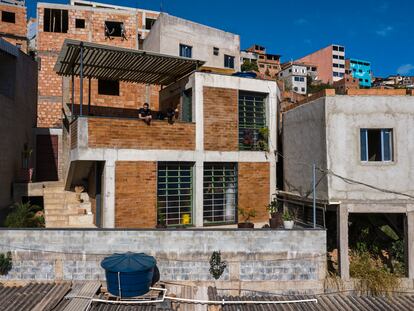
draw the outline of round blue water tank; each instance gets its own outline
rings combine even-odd
[[[136,253],[129,252],[122,254],[114,254],[103,259],[101,263],[102,268],[105,270],[108,291],[113,295],[121,297],[131,297],[140,296],[148,292],[152,282],[154,270],[156,263],[155,258],[142,253]]]

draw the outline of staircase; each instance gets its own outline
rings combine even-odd
[[[69,191],[65,191],[63,182],[44,182],[43,185],[43,192],[44,208],[46,228],[95,228],[94,221],[94,216],[91,210],[91,203],[88,194],[85,192],[79,194]]]

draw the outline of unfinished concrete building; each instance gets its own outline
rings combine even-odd
[[[348,244],[352,242],[348,237],[348,226],[358,218],[375,215],[386,218],[390,226],[397,232],[404,234],[407,275],[410,279],[414,279],[414,215],[413,208],[414,182],[412,155],[414,151],[413,139],[414,135],[414,97],[405,90],[355,90],[349,89],[346,95],[335,95],[334,90],[328,90],[318,98],[313,98],[307,103],[286,112],[283,118],[284,180],[285,190],[282,196],[302,207],[303,212],[300,216],[305,221],[312,221],[312,165],[316,164],[318,168],[316,176],[317,220],[318,225],[324,226],[327,216],[337,217],[337,225],[332,232],[328,227],[328,239],[335,239],[333,235],[336,229],[338,235],[337,244],[339,248],[340,272],[344,280],[349,278]]]

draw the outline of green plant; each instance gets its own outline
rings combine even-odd
[[[39,215],[36,213],[42,210],[39,206],[31,205],[30,202],[25,203],[15,203],[11,208],[11,212],[7,216],[4,222],[4,227],[15,228],[25,228],[44,227],[44,223],[45,224],[43,215]]]
[[[268,151],[268,143],[269,131],[268,127],[262,127],[264,128],[260,128],[258,132],[258,137],[257,146],[258,150],[264,151]]]
[[[12,269],[12,257],[11,252],[7,252],[6,254],[0,254],[0,275],[7,275],[10,270]]]
[[[267,206],[267,211],[271,214],[273,214],[279,212],[283,206],[282,202],[278,201],[276,197],[274,198],[273,198],[271,202]]]
[[[292,221],[294,220],[294,216],[289,210],[285,210],[282,216],[282,220],[285,221]]]
[[[238,210],[238,214],[243,218],[243,222],[246,223],[250,222],[250,219],[255,217],[256,215],[256,210],[254,209],[247,209],[239,208]]]
[[[219,251],[214,251],[211,256],[210,259],[210,267],[209,271],[210,273],[216,280],[220,278],[224,271],[227,266],[227,264],[226,262],[221,260],[221,252]]]
[[[246,71],[254,71],[258,72],[259,71],[258,67],[257,62],[251,62],[247,60],[244,60],[243,64],[241,66],[241,71],[245,72]]]
[[[380,259],[372,255],[366,251],[363,252],[353,251],[350,254],[350,273],[351,277],[355,278],[355,289],[362,294],[381,295],[385,294],[390,295],[400,287],[400,281],[397,275],[391,272],[385,267]]]
[[[26,169],[29,168],[30,164],[31,154],[32,156],[33,149],[29,148],[27,143],[25,143],[23,148],[22,155],[22,168]]]

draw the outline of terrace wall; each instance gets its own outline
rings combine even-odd
[[[206,288],[210,285],[220,288],[247,289],[286,293],[298,292],[315,293],[323,291],[323,284],[326,273],[326,232],[322,230],[180,230],[168,230],[0,230],[0,252],[12,251],[13,267],[7,276],[0,276],[1,280],[104,280],[104,271],[100,266],[100,261],[106,256],[116,252],[144,252],[156,257],[162,281],[173,282],[180,286],[189,286],[195,297],[202,299],[207,292]],[[209,273],[209,259],[214,250],[220,250],[223,260],[227,261],[227,267],[219,280],[215,281]]]
[[[150,126],[146,125],[143,121],[135,119],[121,119],[99,118],[88,118],[88,146],[91,148],[122,148],[145,149],[188,150],[195,150],[195,123],[176,122],[170,125],[167,121],[153,121]]]

